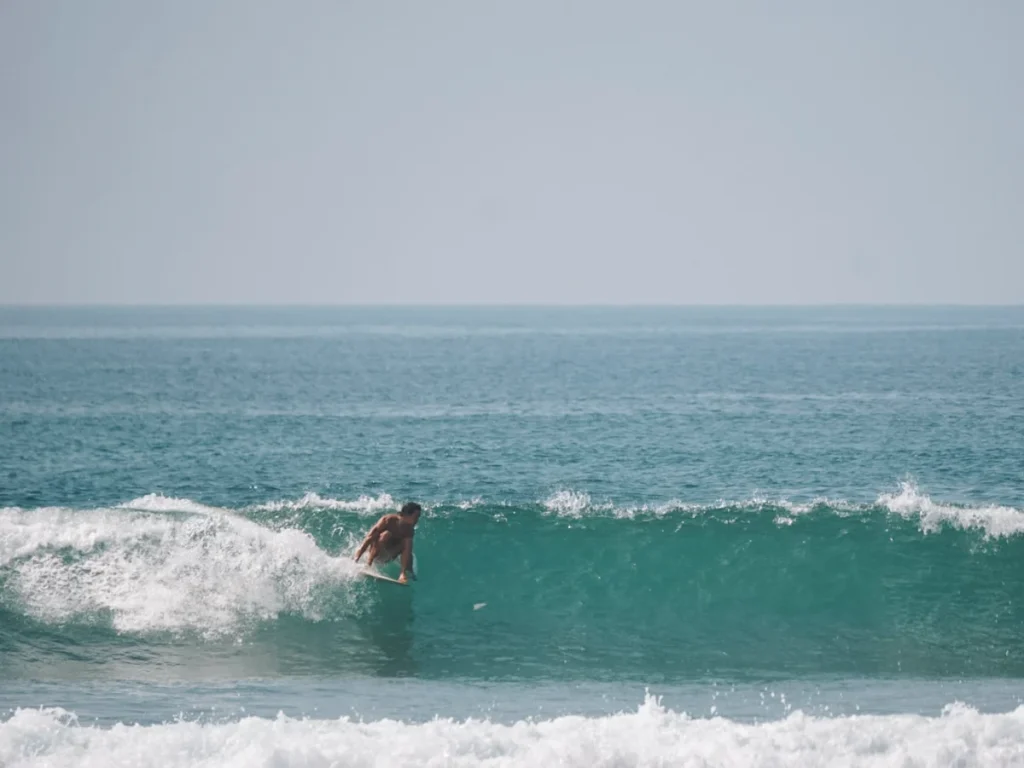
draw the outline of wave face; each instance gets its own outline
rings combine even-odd
[[[409,590],[362,580],[348,555],[376,515],[398,506],[388,494],[345,501],[314,495],[229,509],[151,494],[115,507],[88,509],[7,507],[0,511],[0,674],[43,677],[53,668],[114,665],[123,676],[161,665],[192,673],[269,675],[332,671],[421,677],[502,680],[626,680],[665,681],[830,676],[939,677],[1024,675],[1024,607],[1014,597],[1024,592],[1024,511],[1001,505],[959,506],[936,502],[910,484],[863,506],[824,500],[805,505],[761,500],[703,505],[679,503],[632,507],[594,501],[584,493],[565,491],[531,504],[493,503],[480,499],[431,505],[418,528],[416,550],[420,580]]]
[[[899,715],[816,718],[797,712],[780,721],[748,725],[721,718],[696,719],[665,709],[650,696],[636,712],[593,718],[572,716],[504,725],[484,720],[459,721],[441,718],[420,725],[390,721],[314,720],[245,718],[231,723],[176,722],[152,726],[101,728],[79,725],[74,717],[60,709],[18,710],[0,726],[0,764],[15,766],[73,766],[310,765],[359,766],[383,764],[410,765],[536,766],[553,765],[586,767],[690,765],[877,766],[1019,765],[1024,757],[1024,706],[1004,714],[984,714],[963,705],[948,706],[940,716]]]

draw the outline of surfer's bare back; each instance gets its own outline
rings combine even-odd
[[[409,502],[404,505],[398,514],[387,514],[382,516],[367,534],[355,554],[357,563],[365,551],[369,549],[368,565],[372,566],[375,561],[389,562],[401,554],[401,572],[398,580],[403,583],[407,583],[407,573],[412,573],[412,553],[414,529],[422,511],[419,503]]]

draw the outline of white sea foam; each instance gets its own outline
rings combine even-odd
[[[390,511],[397,510],[399,506],[390,494],[383,493],[375,497],[363,495],[354,500],[341,500],[328,497],[323,497],[313,491],[296,500],[282,500],[256,505],[254,509],[273,512],[287,510],[320,509],[327,509],[348,511],[370,515],[375,515]]]
[[[375,497],[364,494],[355,499],[348,500],[322,496],[315,492],[308,492],[298,499],[273,501],[254,505],[248,509],[271,512],[312,510],[335,510],[352,512],[369,516],[373,516],[400,510],[401,504],[388,493],[382,493]],[[480,496],[444,504],[465,511],[486,503]],[[421,501],[425,513],[439,514],[439,505]]]
[[[822,513],[843,516],[877,513],[879,507],[909,520],[917,520],[923,533],[935,533],[945,525],[965,530],[972,529],[982,530],[987,537],[998,538],[1024,534],[1024,510],[1002,505],[956,505],[934,501],[911,482],[902,482],[897,493],[882,493],[873,504],[854,504],[844,500],[820,497],[808,502],[795,502],[782,498],[773,500],[758,495],[744,501],[719,500],[709,503],[696,503],[673,500],[659,504],[620,506],[610,502],[594,503],[587,492],[572,490],[560,490],[540,502],[547,512],[563,517],[580,518],[590,515],[632,519],[638,516],[662,516],[678,513],[693,515],[729,510],[738,513],[767,510],[782,511],[774,516],[774,524],[782,526],[790,526],[799,515]]]
[[[347,558],[333,557],[319,548],[309,534],[297,529],[271,530],[233,513],[192,511],[184,515],[120,508],[90,510],[0,508],[0,565],[8,573],[6,588],[28,614],[50,622],[101,615],[109,616],[115,628],[123,632],[192,631],[210,636],[237,632],[245,623],[293,612],[311,619],[320,619],[323,589],[355,577],[356,567]],[[165,501],[150,501],[160,507]]]
[[[40,508],[28,510],[15,507],[0,508],[0,567],[4,567],[17,560],[31,557],[48,550],[70,549],[80,553],[89,553],[99,548],[116,547],[152,536],[159,536],[166,530],[167,522],[157,517],[114,510],[96,510],[88,512],[55,507]]]
[[[612,503],[597,504],[593,503],[589,494],[571,490],[561,490],[554,493],[542,502],[547,512],[560,516],[577,518],[582,517],[585,512],[608,511],[614,509]]]
[[[1024,533],[1024,512],[1016,508],[997,505],[975,506],[957,506],[935,502],[928,496],[922,493],[914,483],[907,481],[901,483],[899,493],[882,494],[878,499],[877,504],[902,517],[919,519],[921,530],[926,533],[937,532],[944,524],[962,529],[982,529],[988,537],[1000,538]]]
[[[591,497],[587,494],[569,490],[562,490],[554,493],[543,502],[545,509],[551,513],[568,516],[578,516],[584,511],[591,507]]]
[[[627,505],[623,506],[608,502],[594,503],[589,493],[573,490],[559,490],[540,502],[547,512],[563,517],[580,518],[589,514],[613,516],[622,519],[632,519],[638,516],[663,516],[675,513],[694,515],[720,510],[749,511],[759,511],[767,508],[783,510],[789,515],[799,515],[808,513],[820,507],[827,507],[834,511],[846,513],[859,509],[843,501],[837,501],[822,497],[807,503],[792,502],[785,499],[771,500],[758,496],[742,501],[719,500],[711,503],[686,502],[676,499],[656,504]],[[777,518],[776,522],[788,523],[793,520],[786,518]]]
[[[904,766],[1018,766],[1024,763],[1024,706],[1008,713],[984,714],[960,704],[948,705],[940,716],[876,715],[822,718],[795,712],[784,719],[753,725],[716,717],[699,720],[665,709],[650,696],[636,712],[602,717],[567,716],[545,721],[522,721],[507,725],[484,720],[437,719],[417,725],[388,720],[375,721],[294,719],[281,715],[272,720],[250,717],[221,725],[178,722],[152,726],[116,725],[110,729],[78,724],[74,716],[59,709],[17,710],[0,726],[0,764],[14,768],[34,767],[205,766],[487,766],[493,768],[552,766],[591,768],[637,766]]]
[[[116,508],[153,512],[181,512],[197,514],[205,514],[222,512],[226,510],[202,504],[188,499],[169,497],[156,493],[152,493],[121,504]]]

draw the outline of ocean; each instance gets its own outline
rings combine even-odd
[[[0,766],[1007,766],[1024,764],[1024,307],[588,308],[16,308],[0,308]],[[405,588],[362,578],[351,554],[375,519],[408,501],[425,506],[415,537],[416,581]]]

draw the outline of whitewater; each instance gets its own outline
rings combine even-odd
[[[772,723],[744,724],[717,717],[695,719],[663,708],[656,698],[648,697],[637,711],[598,718],[568,717],[506,725],[482,720],[457,721],[443,717],[421,724],[375,721],[293,719],[282,715],[272,719],[246,717],[228,724],[179,722],[150,726],[117,725],[107,730],[83,725],[63,709],[19,710],[0,726],[0,762],[13,768],[44,764],[55,766],[251,766],[255,765],[362,766],[448,765],[453,766],[524,766],[557,765],[582,768],[622,766],[791,765],[814,766],[1012,766],[1024,763],[1024,706],[1000,715],[984,715],[969,707],[950,705],[937,718],[913,715],[816,718],[797,712]]]

